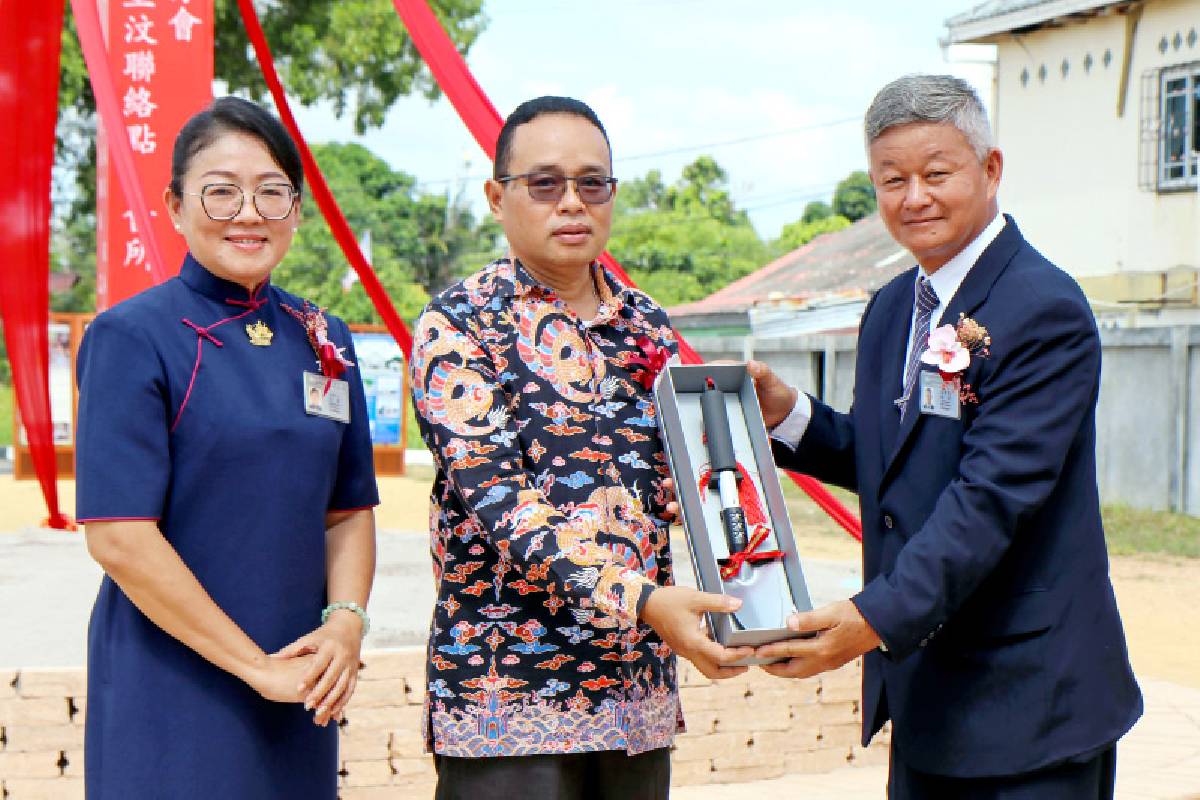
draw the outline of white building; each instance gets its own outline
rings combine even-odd
[[[1200,251],[1200,0],[1144,0],[1137,2],[1099,2],[1095,0],[991,0],[947,21],[949,43],[994,43],[997,56],[992,104],[995,131],[1006,161],[1000,199],[1003,209],[1014,215],[1028,239],[1048,257],[1076,277],[1090,297],[1102,322],[1107,325],[1200,323],[1200,296],[1197,285]]]

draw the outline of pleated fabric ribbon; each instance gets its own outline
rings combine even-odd
[[[34,467],[49,513],[47,526],[58,529],[73,529],[73,523],[60,511],[56,481],[56,463],[48,388],[49,258],[51,173],[54,157],[63,2],[8,4],[0,20],[0,155],[0,174],[7,176],[5,189],[0,196],[0,310],[13,377],[16,403],[23,422]]]

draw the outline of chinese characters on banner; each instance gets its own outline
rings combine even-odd
[[[107,153],[107,136],[127,135],[133,151],[143,192],[153,220],[154,232],[169,275],[178,271],[187,247],[175,231],[161,199],[170,179],[171,152],[174,139],[188,118],[211,102],[213,71],[213,0],[100,0],[101,18],[105,22],[109,64],[122,105],[124,129],[118,132],[102,130],[98,139],[97,278],[97,310],[103,310],[152,285],[146,248]]]

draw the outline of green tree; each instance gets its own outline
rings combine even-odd
[[[440,92],[389,0],[288,0],[284,2],[255,3],[282,80],[290,95],[306,105],[328,100],[338,115],[352,114],[357,132],[382,124],[388,110],[399,97],[418,93],[433,100]],[[77,272],[83,278],[71,296],[56,299],[56,306],[66,310],[94,309],[95,241],[96,120],[95,103],[69,7],[62,42],[56,170],[59,180],[56,190],[54,268]],[[247,39],[236,0],[214,0],[214,73],[229,93],[245,93],[259,101],[267,95],[266,86]],[[466,53],[486,26],[481,0],[431,0],[430,5],[462,54]],[[335,258],[345,264],[339,252]]]
[[[854,171],[837,185],[833,198],[832,207],[833,213],[844,217],[853,222],[876,212],[877,204],[873,185],[867,173],[863,171]]]
[[[827,202],[820,200],[814,200],[805,205],[800,222],[810,223],[825,219],[834,215],[833,209]]]
[[[851,223],[848,219],[840,215],[834,215],[810,221],[801,220],[785,225],[774,245],[774,251],[781,254],[801,247],[822,234],[834,232],[848,227]]]
[[[390,168],[387,163],[359,144],[314,145],[314,154],[352,229],[361,237],[368,230],[371,235],[371,264],[402,318],[413,320],[432,294],[466,270],[478,268],[482,261],[494,257],[497,241],[495,225],[476,225],[469,210],[460,202],[451,201],[444,195],[416,195],[413,177]],[[330,230],[311,202],[302,208],[306,220],[299,229],[287,256],[272,277],[282,286],[327,308],[352,323],[380,321],[363,287],[351,277],[350,269]],[[462,262],[466,254],[482,254],[486,257],[471,266]]]
[[[727,187],[727,173],[709,156],[702,156],[684,168],[681,178],[670,186],[664,186],[659,170],[652,170],[643,178],[635,178],[621,185],[609,248],[640,287],[666,307],[700,299],[765,264],[769,252],[744,212],[735,208]]]

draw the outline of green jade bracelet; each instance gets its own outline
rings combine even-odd
[[[362,636],[364,639],[370,629],[370,620],[368,615],[364,608],[352,601],[336,601],[326,606],[321,613],[321,623],[325,624],[332,613],[339,610],[348,610],[353,612],[358,615],[362,622],[363,627],[362,632]]]

